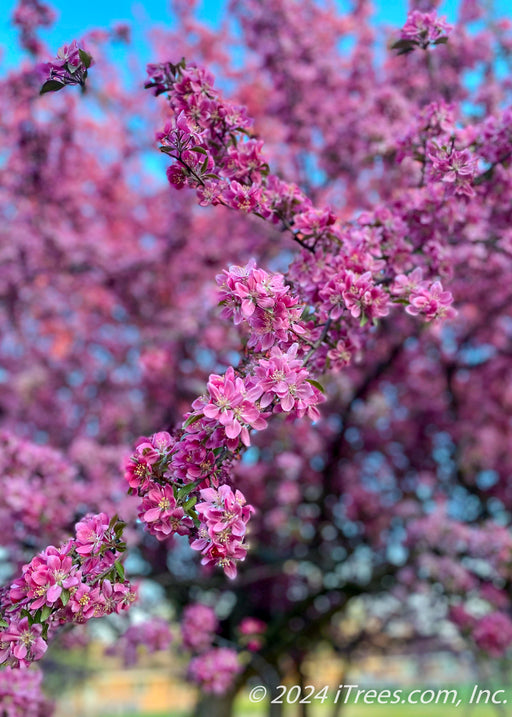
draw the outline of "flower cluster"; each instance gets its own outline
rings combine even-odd
[[[244,107],[222,100],[213,88],[213,78],[204,68],[188,67],[182,62],[177,65],[170,63],[148,66],[149,80],[145,87],[153,89],[156,95],[172,90],[174,115],[157,137],[161,150],[177,162],[168,172],[169,181],[178,188],[188,185],[200,188],[200,199],[203,204],[224,202],[233,207],[247,211],[253,211],[258,203],[258,193],[251,187],[239,182],[249,176],[258,176],[266,169],[259,156],[262,144],[249,140],[241,152],[233,145],[227,150],[227,139],[236,132],[249,130],[251,124]],[[215,186],[221,172],[226,176],[221,187]]]
[[[429,321],[440,318],[453,318],[456,312],[452,307],[453,298],[450,291],[444,291],[440,282],[436,281],[427,289],[422,289],[416,292],[412,292],[409,296],[410,305],[406,308],[406,312],[412,315],[423,315],[425,320]]]
[[[188,678],[208,693],[223,694],[232,684],[241,667],[237,653],[234,649],[222,647],[213,647],[219,623],[214,610],[209,606],[199,603],[188,604],[183,612],[181,624],[183,647],[190,652],[192,656],[188,668]]]
[[[217,565],[223,568],[226,575],[233,579],[236,575],[236,561],[245,559],[247,551],[244,541],[247,523],[254,510],[252,506],[246,504],[245,496],[237,489],[234,494],[229,486],[223,485],[217,490],[209,488],[200,491],[202,502],[196,504],[196,509],[201,523],[198,538],[191,543],[192,548],[201,552],[203,556],[201,561],[203,565]]]
[[[131,489],[146,491],[151,484],[152,471],[157,469],[159,465],[165,458],[176,442],[168,432],[159,432],[154,434],[151,438],[142,437],[135,443],[135,451],[126,465],[125,477]]]
[[[41,74],[45,79],[40,91],[41,94],[58,91],[69,85],[78,85],[84,90],[89,68],[93,63],[92,57],[86,50],[79,46],[75,39],[70,45],[66,45],[59,49],[56,59],[48,63],[39,66],[39,70]]]
[[[18,555],[22,544],[36,545],[43,540],[47,542],[62,540],[70,526],[74,524],[76,508],[85,500],[85,486],[80,481],[76,471],[63,454],[46,446],[42,446],[19,438],[5,431],[0,431],[0,532],[1,544],[10,550],[17,559],[23,559],[24,555]]]
[[[222,470],[222,458],[219,464],[220,468],[215,469],[215,451],[207,450],[204,444],[213,436],[204,430],[197,433],[183,433],[181,441],[174,443],[169,434],[161,433],[139,440],[135,455],[130,458],[126,470],[126,477],[133,492],[135,488],[142,499],[138,516],[150,533],[162,541],[175,534],[188,535],[192,548],[203,552],[203,565],[219,565],[231,579],[236,576],[236,561],[244,559],[247,551],[244,542],[246,525],[253,510],[246,502],[240,490],[234,494],[228,485],[222,485],[217,490],[209,486],[218,484],[215,478],[215,470],[220,474]],[[234,404],[223,413],[226,431],[220,445],[238,444],[238,433],[232,440],[227,437],[230,427],[236,433],[235,424],[240,429],[240,421],[251,420],[250,409],[233,398]],[[233,376],[228,375],[226,381],[228,394],[234,395],[234,383]],[[200,419],[188,426],[195,429],[204,419]],[[216,414],[209,420],[213,423],[220,417]],[[157,454],[158,446],[163,453]],[[190,470],[196,475],[189,477]]]
[[[194,401],[191,412],[175,438],[165,431],[148,438],[140,438],[126,466],[125,476],[132,492],[136,492],[142,499],[139,510],[139,517],[149,531],[162,541],[175,534],[188,535],[193,548],[202,552],[204,565],[219,565],[231,579],[236,576],[236,562],[245,558],[246,550],[244,539],[247,523],[253,511],[239,490],[234,491],[225,482],[230,479],[230,465],[240,447],[250,445],[250,430],[263,430],[267,425],[265,409],[272,405],[275,412],[301,417],[307,414],[313,421],[319,418],[317,406],[324,398],[298,355],[298,344],[294,343],[285,353],[277,345],[272,348],[269,358],[258,358],[252,374],[237,375],[231,366],[223,376],[211,374],[207,386],[207,393]]]
[[[53,704],[44,694],[42,690],[42,681],[43,675],[41,671],[35,669],[19,670],[6,667],[0,671],[0,713],[9,717],[50,717],[53,712]]]
[[[445,291],[439,281],[431,283],[422,279],[422,272],[421,268],[417,268],[408,275],[402,274],[396,277],[392,290],[398,300],[407,302],[406,312],[412,316],[421,315],[428,321],[440,318],[451,319],[457,314],[452,306],[453,298],[451,292]]]
[[[472,635],[475,642],[478,647],[492,657],[497,658],[503,656],[512,644],[512,620],[508,615],[499,611],[488,614],[476,621]]]
[[[230,366],[224,375],[211,374],[207,386],[207,393],[206,397],[198,399],[193,403],[193,408],[202,412],[206,418],[219,423],[224,429],[227,439],[226,443],[229,449],[235,450],[239,444],[240,439],[245,446],[250,446],[249,428],[256,430],[263,430],[267,426],[265,415],[255,403],[261,394],[261,387],[250,378],[243,379],[235,374],[234,368]]]
[[[214,637],[218,627],[218,620],[213,609],[209,606],[199,603],[188,605],[183,612],[181,624],[181,628],[183,643],[184,647],[192,652],[197,653],[202,652],[210,648],[213,642]]]
[[[409,13],[405,24],[401,30],[400,36],[400,40],[393,45],[392,48],[398,50],[398,54],[404,54],[412,51],[417,47],[425,50],[431,45],[435,45],[446,43],[450,32],[452,28],[446,21],[445,17],[439,17],[433,12],[422,12],[418,10],[414,10]]]
[[[167,171],[168,180],[178,189],[188,186],[197,189],[200,205],[221,204],[240,211],[257,214],[277,223],[282,221],[286,227],[288,220],[300,215],[295,233],[298,242],[304,244],[307,239],[313,246],[330,235],[336,217],[327,209],[317,210],[302,192],[293,185],[288,185],[269,173],[269,168],[262,155],[262,142],[250,137],[252,123],[248,117],[245,108],[228,101],[213,88],[213,77],[204,68],[188,65],[183,61],[176,65],[169,63],[148,66],[149,81],[145,86],[154,90],[155,94],[167,93],[172,111],[171,119],[156,137],[162,151],[176,162]],[[289,211],[294,204],[294,212]]]
[[[443,182],[452,189],[453,193],[464,195],[470,197],[474,196],[475,192],[472,185],[478,170],[477,165],[477,161],[468,149],[460,150],[453,149],[453,146],[447,147],[432,141],[429,144],[429,150],[427,155],[432,164],[432,178]]]
[[[263,638],[267,627],[264,621],[251,617],[245,617],[238,626],[238,631],[248,650],[253,651],[257,651],[263,646]]]
[[[167,621],[161,618],[153,618],[132,625],[104,653],[110,656],[121,656],[126,667],[133,666],[137,664],[140,654],[151,654],[168,649],[172,641],[172,634]]]
[[[189,675],[190,679],[200,686],[207,693],[222,694],[227,691],[242,668],[236,651],[232,649],[223,647],[218,647],[210,650],[192,659],[189,665]]]
[[[48,27],[55,21],[55,14],[51,7],[39,0],[19,0],[12,15],[13,24],[20,28],[21,32],[21,45],[34,55],[39,53],[42,49],[42,44],[37,38],[35,33],[39,27]]]
[[[364,323],[368,320],[376,319],[380,317],[385,316],[389,313],[388,298],[386,294],[381,287],[375,285],[371,272],[366,272],[360,275],[347,271],[344,278],[344,286],[342,292],[343,299],[348,310],[354,318],[360,319]]]
[[[220,303],[224,307],[221,315],[225,318],[232,318],[236,326],[245,320],[250,328],[251,332],[247,347],[259,351],[268,351],[276,342],[287,343],[293,337],[305,335],[306,331],[300,321],[302,310],[298,298],[290,296],[290,287],[285,285],[283,274],[270,274],[256,266],[253,259],[246,267],[232,266],[216,277],[220,290],[219,295]]]
[[[192,520],[189,516],[185,514],[184,508],[178,505],[171,486],[159,486],[157,485],[144,495],[139,514],[140,519],[150,527],[150,532],[160,540],[164,540],[171,535],[176,533],[180,535],[184,535],[189,534],[194,525]]]
[[[304,362],[297,357],[298,344],[294,343],[285,353],[276,345],[271,351],[268,359],[263,358],[259,360],[255,370],[255,374],[263,394],[260,399],[260,405],[264,407],[275,403],[274,412],[292,413],[298,417],[306,415],[312,420],[318,420],[320,416],[317,406],[323,399],[321,392],[310,375],[309,371],[304,368]]]
[[[103,514],[85,516],[76,526],[76,535],[58,548],[50,546],[33,558],[31,562],[23,566],[22,575],[13,582],[10,589],[2,598],[0,604],[1,623],[0,644],[1,662],[14,666],[25,665],[42,657],[46,650],[48,635],[65,623],[82,623],[92,618],[127,609],[135,599],[135,593],[124,577],[124,570],[119,560],[126,546],[121,540],[124,524],[115,517],[110,520],[107,515]]]

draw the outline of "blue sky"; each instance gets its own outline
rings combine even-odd
[[[42,34],[43,38],[56,50],[63,44],[93,28],[110,26],[114,22],[122,20],[130,22],[138,29],[156,22],[166,24],[173,23],[168,0],[103,0],[89,0],[83,3],[72,3],[67,0],[52,0],[51,5],[57,10],[59,18],[54,27]],[[12,40],[16,38],[9,20],[17,0],[4,0],[2,4],[3,9],[0,20],[0,45],[7,49],[4,59],[10,67],[16,63],[18,56]],[[373,0],[376,12],[375,21],[399,26],[404,22],[406,16],[407,0]],[[227,0],[203,0],[199,13],[201,17],[213,25],[217,24],[227,4]],[[442,4],[441,12],[447,15],[449,20],[453,20],[455,16],[458,0],[448,0]],[[508,0],[495,0],[495,6],[501,15],[505,15],[512,18],[512,3]],[[141,42],[142,51],[142,39],[135,34],[135,42]],[[343,6],[343,0],[338,1]]]
[[[169,0],[89,0],[83,3],[72,3],[67,0],[46,0],[56,10],[58,17],[56,22],[51,28],[42,30],[40,35],[52,51],[49,59],[54,56],[59,48],[74,39],[80,39],[89,29],[108,28],[120,20],[128,22],[132,30],[132,47],[136,48],[138,56],[142,64],[153,61],[150,48],[145,37],[146,29],[155,24],[172,27],[173,21]],[[2,0],[3,11],[0,16],[0,72],[16,67],[24,55],[20,50],[17,43],[18,31],[9,23],[17,0]],[[404,24],[407,14],[408,0],[373,0],[374,12],[373,22],[379,25],[386,24],[397,28]],[[229,0],[199,0],[198,16],[215,27],[224,16]],[[456,19],[459,0],[443,0],[439,12],[452,22]],[[492,0],[497,16],[512,18],[512,0]],[[125,49],[117,44],[113,53],[119,53],[120,60],[125,54]],[[346,8],[351,0],[335,0],[341,8]]]
[[[168,0],[147,0],[143,2],[126,0],[89,0],[83,3],[71,3],[67,0],[54,0],[50,4],[57,10],[59,17],[55,27],[43,35],[47,40],[57,47],[72,38],[83,34],[84,30],[107,26],[116,21],[123,20],[131,22],[136,21],[139,26],[141,21],[169,23],[172,19]],[[406,0],[394,0],[390,3],[383,0],[377,0],[376,5],[377,15],[393,24],[400,23],[404,20],[406,13]],[[227,0],[203,0],[200,10],[200,16],[215,25],[222,15],[227,4]],[[4,0],[0,24],[0,43],[4,46],[13,33],[9,22],[16,0]],[[452,0],[451,5],[457,4]]]

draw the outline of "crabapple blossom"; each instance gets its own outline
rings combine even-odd
[[[407,20],[400,32],[401,41],[393,46],[401,52],[413,50],[416,45],[422,49],[427,49],[429,45],[434,45],[447,42],[452,27],[446,21],[445,17],[438,17],[435,12],[422,12],[418,10],[413,10],[408,15]]]
[[[200,491],[201,502],[196,504],[195,508],[199,516],[200,525],[198,538],[191,543],[192,549],[200,551],[203,556],[201,561],[202,565],[216,565],[221,566],[228,577],[233,578],[237,575],[236,561],[245,559],[247,550],[244,540],[246,532],[246,525],[254,509],[251,505],[247,505],[245,498],[239,490],[233,491],[228,485],[222,485],[218,489],[208,488]]]
[[[218,620],[213,609],[209,606],[200,603],[188,605],[183,612],[181,632],[184,646],[193,652],[201,652],[205,651],[211,647],[213,639],[218,627]]]
[[[88,68],[94,63],[92,57],[86,50],[79,46],[75,39],[69,45],[65,45],[59,49],[56,59],[48,63],[39,65],[39,73],[46,78],[41,89],[41,94],[58,91],[62,89],[67,85],[79,85],[84,90],[88,72]]]
[[[264,622],[255,618],[249,617],[245,617],[238,627],[240,635],[244,637],[248,650],[253,651],[258,651],[263,646],[263,636],[266,629],[266,626]]]
[[[0,613],[2,617],[2,626],[0,635],[2,663],[13,666],[26,665],[41,658],[46,651],[48,638],[58,627],[68,623],[82,623],[92,618],[126,610],[136,598],[135,593],[124,577],[124,570],[119,560],[126,546],[120,538],[125,525],[115,517],[111,520],[104,514],[86,516],[76,524],[75,537],[58,547],[49,546],[22,568],[22,575],[13,582],[9,591],[2,595],[0,601]]]
[[[42,690],[42,672],[36,669],[18,670],[8,667],[0,671],[0,706],[6,715],[10,717],[49,717],[53,712],[54,705],[44,694]]]
[[[191,678],[195,683],[199,684],[206,693],[223,694],[227,690],[238,674],[242,670],[236,651],[229,648],[220,647],[214,648],[192,659],[189,665],[189,674]]]
[[[167,650],[171,644],[173,637],[167,621],[161,618],[154,618],[133,624],[121,635],[119,639],[104,652],[108,655],[118,655],[122,657],[124,666],[129,667],[135,665],[141,652],[148,654]]]
[[[490,656],[495,658],[500,657],[505,653],[512,643],[512,621],[506,613],[500,612],[493,612],[477,620],[472,632],[473,639],[478,647],[488,653]]]
[[[55,14],[52,8],[45,3],[38,0],[20,0],[14,10],[12,17],[13,24],[19,28],[21,32],[21,37],[20,41],[23,47],[34,55],[40,54],[43,48],[42,44],[36,35],[36,30],[40,27],[48,26],[52,25],[55,19]]]

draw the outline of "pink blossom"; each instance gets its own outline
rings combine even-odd
[[[169,628],[167,621],[160,618],[152,618],[132,625],[122,634],[118,640],[106,650],[106,654],[111,655],[122,655],[124,666],[129,667],[136,665],[141,653],[151,654],[162,651],[166,651],[172,643],[172,634]]]
[[[192,659],[189,666],[189,674],[191,679],[202,687],[200,688],[208,693],[218,694],[222,694],[227,691],[237,675],[241,670],[241,666],[236,652],[229,648],[214,648]]]
[[[371,320],[387,315],[389,312],[389,299],[383,290],[374,283],[371,272],[366,272],[359,276],[351,271],[347,271],[344,278],[344,286],[342,294],[347,308],[354,318],[361,318],[362,321]]]
[[[237,439],[238,435],[246,446],[250,445],[248,426],[260,431],[267,425],[263,414],[254,403],[254,399],[258,397],[260,392],[257,386],[247,388],[242,379],[236,376],[231,366],[223,377],[213,374],[209,377],[208,386],[210,400],[203,408],[204,415],[208,418],[218,420],[225,430],[228,439]]]
[[[104,541],[105,535],[109,526],[109,517],[104,513],[87,516],[80,521],[76,527],[76,536],[77,544],[76,551],[81,555],[85,556],[96,553]]]
[[[474,196],[475,191],[472,185],[478,171],[476,158],[468,149],[458,150],[451,148],[441,147],[432,141],[429,148],[428,157],[432,161],[433,178],[443,182],[452,188],[455,194],[462,194],[470,197]]]
[[[159,540],[163,540],[175,533],[182,535],[188,534],[193,526],[193,522],[185,513],[182,507],[177,506],[172,487],[155,485],[144,497],[140,507],[140,511],[139,516],[142,521],[147,524],[148,528]]]
[[[478,620],[473,630],[473,637],[478,647],[486,652],[492,657],[501,657],[508,649],[512,643],[512,621],[509,616],[502,612],[497,611],[484,616]]]
[[[410,42],[413,46],[416,45],[425,50],[431,44],[438,44],[440,40],[446,41],[448,35],[452,28],[447,22],[445,18],[436,16],[435,12],[422,12],[418,10],[413,10],[408,15],[407,20],[401,31],[400,36],[402,40]]]
[[[2,636],[2,643],[10,643],[10,651],[12,656],[21,664],[28,665],[30,661],[40,659],[47,650],[47,644],[41,635],[42,631],[42,627],[39,623],[29,626],[28,617],[24,617],[18,622],[12,619]]]
[[[67,85],[79,85],[83,88],[85,85],[89,67],[94,64],[91,56],[84,48],[79,46],[76,40],[73,40],[70,45],[65,45],[59,49],[56,59],[38,67],[40,73],[46,80],[41,89],[41,93],[53,92],[57,91]]]
[[[260,403],[264,408],[277,399],[280,410],[288,413],[292,411],[300,417],[306,414],[313,420],[319,419],[319,413],[316,407],[323,399],[321,392],[309,382],[310,374],[303,366],[302,361],[297,358],[298,345],[294,344],[285,354],[275,346],[271,351],[269,359],[260,359],[256,368],[255,374],[263,391]]]
[[[189,605],[183,611],[182,626],[181,628],[182,632],[183,643],[186,648],[194,652],[202,652],[211,647],[215,633],[218,627],[218,620],[213,609],[209,606],[198,603]]]
[[[227,576],[231,578],[237,577],[236,562],[245,558],[247,550],[244,541],[247,523],[254,509],[251,505],[247,505],[244,495],[237,489],[234,494],[229,486],[223,485],[217,490],[210,488],[201,490],[200,494],[203,502],[196,504],[196,510],[202,525],[198,538],[190,544],[193,549],[201,551],[203,557],[201,561],[203,565],[217,565],[223,568]]]
[[[409,297],[410,304],[406,308],[407,313],[414,315],[422,314],[428,322],[438,318],[454,318],[455,312],[451,305],[453,301],[453,297],[449,291],[444,291],[440,282],[436,281],[429,287],[412,291]]]

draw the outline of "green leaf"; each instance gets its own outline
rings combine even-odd
[[[195,497],[192,497],[185,503],[183,507],[186,512],[192,510],[197,502],[197,496],[193,496]]]
[[[67,589],[63,589],[60,596],[61,601],[63,606],[65,607],[69,601],[70,597],[70,591]]]
[[[4,628],[8,626],[8,622],[5,620],[4,619],[0,619],[0,628]]]
[[[27,617],[29,626],[32,626],[36,620],[37,622],[36,617],[39,611],[36,612],[34,616],[30,611],[26,609],[22,609],[21,612],[22,617]]]
[[[360,325],[360,327],[364,327],[368,321],[368,317],[363,313],[361,316]]]
[[[208,155],[208,152],[203,148],[199,146],[196,146],[191,148],[191,151],[195,151],[194,152],[206,155]]]
[[[52,608],[48,605],[44,605],[41,610],[41,614],[40,619],[41,622],[46,622],[46,621],[52,612]]]
[[[126,523],[122,521],[119,521],[116,526],[114,531],[115,537],[119,539],[123,533],[125,526],[126,528]]]
[[[109,530],[112,529],[117,522],[118,520],[118,516],[116,513],[111,519],[108,526]]]
[[[84,50],[83,49],[79,49],[79,55],[83,65],[87,68],[91,67],[92,60],[92,56]]]
[[[324,394],[326,393],[325,388],[317,381],[313,379],[309,378],[305,380],[308,382]]]
[[[40,96],[49,92],[55,92],[63,89],[65,85],[55,80],[48,80],[42,85],[40,92]]]
[[[410,46],[412,47],[405,48],[401,50],[397,53],[398,56],[410,53],[411,52],[414,50],[414,46]]]
[[[203,418],[203,414],[202,413],[200,414],[192,414],[184,423],[182,428],[186,428],[196,422]]]
[[[436,45],[441,44],[445,44],[448,42],[448,38],[449,37],[445,36],[437,39],[433,44]]]
[[[201,481],[197,481],[184,486],[178,490],[176,496],[177,500],[182,500],[182,499],[187,497],[198,485]]]
[[[114,564],[117,573],[121,580],[125,581],[125,573],[124,568],[120,561],[116,560]]]
[[[416,43],[414,41],[407,39],[400,39],[391,45],[391,50],[400,50],[411,51]]]

